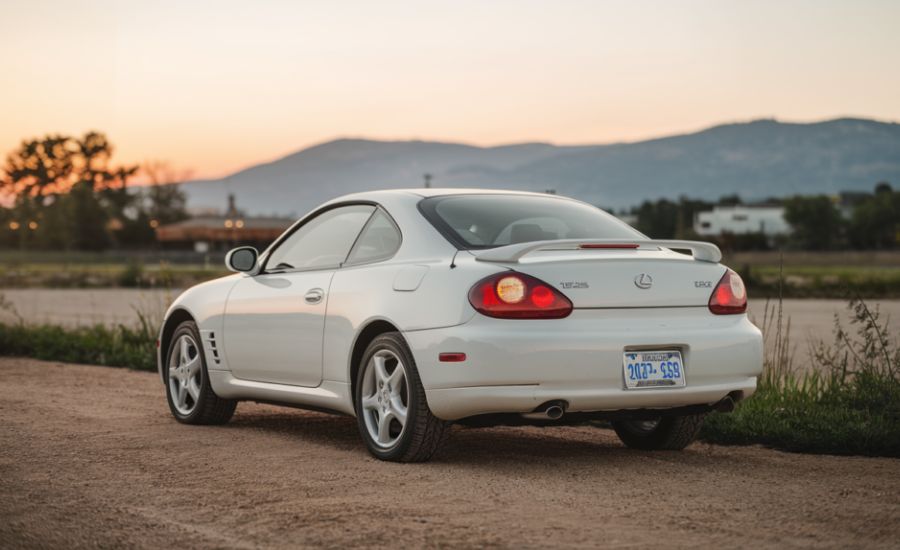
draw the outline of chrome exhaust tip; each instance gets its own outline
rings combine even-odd
[[[528,419],[537,420],[558,420],[563,416],[568,405],[567,402],[560,400],[546,402],[536,408],[535,408],[533,412],[521,414],[521,416]]]
[[[564,413],[564,409],[558,405],[551,405],[543,412],[547,417],[552,420],[556,420],[562,417]]]

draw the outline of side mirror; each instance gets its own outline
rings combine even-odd
[[[252,275],[256,274],[258,267],[257,261],[259,254],[255,247],[246,246],[235,248],[228,252],[225,258],[225,263],[228,269],[234,272],[246,273]]]

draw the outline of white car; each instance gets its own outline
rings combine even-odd
[[[324,204],[293,225],[262,254],[247,246],[230,251],[225,262],[236,274],[201,284],[184,292],[167,311],[158,342],[158,364],[172,414],[183,424],[219,424],[229,421],[240,399],[355,415],[362,437],[373,456],[392,461],[428,460],[445,440],[453,422],[480,425],[582,422],[589,419],[609,419],[625,445],[642,449],[682,449],[693,440],[709,410],[727,411],[754,392],[762,363],[762,334],[746,317],[746,291],[738,274],[719,264],[720,250],[710,243],[652,240],[594,206],[554,195],[482,190],[382,190],[345,196]]]

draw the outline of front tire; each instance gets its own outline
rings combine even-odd
[[[400,462],[421,462],[429,460],[443,444],[449,435],[451,423],[438,419],[430,411],[413,357],[405,341],[399,333],[391,332],[376,337],[367,348],[358,371],[354,399],[360,433],[372,455],[382,460]]]
[[[612,422],[613,427],[620,439],[627,447],[643,450],[682,450],[693,442],[702,427],[706,414],[662,417],[654,420],[620,420]]]
[[[220,425],[228,422],[236,409],[237,401],[219,398],[214,392],[209,382],[209,378],[199,332],[196,323],[192,321],[184,321],[176,328],[167,351],[165,369],[165,382],[167,398],[170,410],[177,421],[187,424],[204,425]]]

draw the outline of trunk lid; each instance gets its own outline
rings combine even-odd
[[[534,251],[514,262],[493,262],[498,265],[536,277],[551,285],[568,297],[577,308],[706,307],[714,288],[725,272],[725,267],[716,263],[696,260],[690,256],[664,249],[655,250],[635,249],[631,250],[608,250]]]

